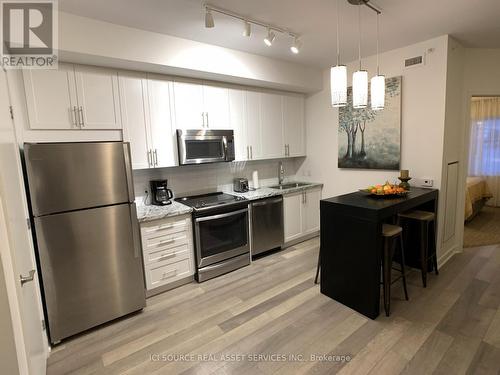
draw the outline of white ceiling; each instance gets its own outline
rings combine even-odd
[[[318,67],[326,67],[335,62],[335,45],[336,31],[335,0],[210,0],[209,3],[254,19],[286,28],[301,35],[304,45],[299,55],[292,55],[289,49],[291,39],[279,35],[272,47],[266,47],[262,42],[266,30],[253,26],[251,38],[242,37],[242,22],[214,13],[215,29],[204,28],[204,13],[201,0],[59,0],[59,9],[71,13],[122,25],[175,36]],[[386,51],[449,33],[465,46],[481,48],[500,48],[500,0],[377,0],[372,2],[382,9],[383,14],[380,19],[381,31],[381,50]],[[343,62],[357,59],[357,7],[348,4],[346,0],[339,0],[341,5],[341,51]],[[375,40],[376,20],[375,13],[363,6],[362,11],[362,55],[375,54]]]

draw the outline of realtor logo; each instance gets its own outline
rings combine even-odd
[[[57,51],[57,12],[56,14],[57,5],[56,1],[46,1],[33,0],[29,2],[13,1],[1,1],[2,39],[2,65],[7,68],[22,68],[26,69],[41,68],[45,69],[52,68],[57,68],[57,57],[54,52]]]

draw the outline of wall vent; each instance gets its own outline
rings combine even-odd
[[[404,64],[405,68],[411,68],[415,67],[422,66],[425,64],[424,60],[424,56],[415,56],[417,57],[406,58]]]

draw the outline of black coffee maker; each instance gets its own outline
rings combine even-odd
[[[168,180],[152,180],[150,182],[152,198],[152,205],[167,205],[172,204],[171,199],[173,195],[171,190],[167,188],[167,184]]]

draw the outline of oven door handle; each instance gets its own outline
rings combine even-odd
[[[195,222],[201,222],[211,220],[215,220],[219,219],[234,216],[243,213],[248,213],[248,208],[245,208],[243,209],[227,213],[209,216],[205,217],[197,218],[196,217]]]

